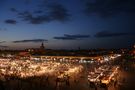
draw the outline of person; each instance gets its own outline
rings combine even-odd
[[[0,80],[0,90],[5,90],[5,88],[3,84],[3,81]]]
[[[101,86],[101,88],[105,88],[103,89],[108,90],[108,86],[106,84],[102,83]]]
[[[125,83],[126,79],[124,77],[123,79],[123,83]]]
[[[49,76],[46,76],[46,82],[48,86],[49,84]]]
[[[94,88],[95,85],[94,82],[88,81],[89,87],[90,88]]]
[[[95,85],[94,84],[95,90],[97,90],[97,86]]]
[[[66,81],[66,85],[69,86],[70,86],[69,78],[71,77],[67,76]]]
[[[114,82],[114,86],[115,88],[117,84],[117,80],[115,80]]]
[[[55,85],[56,89],[59,85],[59,80],[60,80],[57,76],[56,81],[56,87]]]
[[[80,82],[76,79],[74,80],[75,84],[78,84]]]

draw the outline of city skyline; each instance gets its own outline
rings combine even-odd
[[[135,37],[135,24],[134,26],[135,20],[135,16],[134,18],[135,10],[135,1],[131,0],[130,1],[114,0],[116,1],[110,0],[108,2],[105,0],[69,0],[68,1],[62,0],[26,0],[20,0],[22,1],[14,0],[0,0],[0,12],[1,10],[0,19],[0,48],[11,49],[16,49],[35,48],[39,47],[42,42],[44,42],[46,48],[55,49],[76,49],[79,47],[83,49],[98,48],[127,48],[133,46]]]

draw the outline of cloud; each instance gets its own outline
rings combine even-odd
[[[43,39],[31,39],[29,40],[23,40],[13,41],[13,43],[27,43],[31,42],[36,43],[43,42],[47,42],[49,40]]]
[[[91,36],[89,35],[82,35],[78,34],[74,35],[64,34],[65,37],[69,37],[78,38],[89,38]]]
[[[5,20],[5,23],[10,24],[16,24],[17,22],[18,21],[11,19],[7,19],[9,20]]]
[[[68,11],[63,5],[54,3],[48,6],[48,11],[49,17],[53,20],[61,21],[65,21],[69,20],[70,16],[71,16],[68,12]]]
[[[0,48],[8,48],[9,46],[0,45]]]
[[[120,36],[131,35],[128,33],[116,32],[103,31],[96,33],[94,36],[98,38],[107,37],[115,37]]]
[[[10,8],[10,11],[14,12],[18,12],[17,9],[13,8]]]
[[[41,10],[37,10],[33,12],[36,14],[40,14],[44,12]]]
[[[64,34],[64,36],[56,37],[54,37],[54,39],[63,40],[76,40],[80,39],[89,38],[91,36],[89,35],[82,35],[78,34],[74,35]]]
[[[40,5],[40,9],[38,6],[37,9],[39,10],[34,10],[30,12],[31,11],[26,10],[24,11],[20,11],[14,8],[10,8],[10,12],[11,11],[17,14],[19,18],[23,19],[22,20],[32,24],[40,24],[52,21],[56,21],[63,22],[70,20],[70,16],[71,16],[66,8],[61,4],[50,2],[52,3],[42,3],[42,5]]]
[[[24,21],[26,21],[32,24],[40,24],[45,22],[49,22],[50,20],[48,16],[42,15],[35,16],[31,13],[28,11],[23,11],[25,12],[18,13],[19,18],[20,18]]]
[[[0,43],[5,43],[7,41],[0,41]]]
[[[135,13],[135,0],[96,0],[92,2],[91,2],[87,0],[86,7],[85,9],[87,14],[95,13],[101,16],[106,16],[104,17],[109,16],[119,13]]]
[[[33,1],[31,0],[24,0],[25,5],[26,4],[29,4]]]
[[[77,39],[72,37],[68,37],[62,36],[64,37],[54,37],[54,39],[63,40],[75,40]]]
[[[7,29],[5,28],[0,28],[0,31],[7,31]]]

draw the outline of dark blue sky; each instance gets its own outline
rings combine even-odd
[[[44,43],[46,47],[46,48],[57,49],[76,49],[79,47],[84,49],[91,48],[113,48],[128,47],[132,46],[135,42],[135,16],[134,18],[135,12],[135,1],[133,0],[0,0],[0,12],[1,10],[0,17],[0,47],[2,48],[17,49],[28,48],[39,47],[42,41]]]

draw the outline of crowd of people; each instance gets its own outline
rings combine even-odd
[[[95,90],[97,90],[97,87],[105,88],[107,90],[110,84],[111,85],[113,83],[115,87],[117,83],[118,69],[120,67],[117,66],[103,65],[99,67],[94,69],[92,73],[92,71],[88,72],[88,83],[90,88],[95,88]]]
[[[62,86],[72,87],[72,85],[81,85],[78,87],[82,86],[84,86],[80,84],[83,83],[89,88],[93,88],[96,90],[98,89],[98,87],[104,88],[107,90],[109,85],[113,82],[114,88],[117,84],[117,80],[116,77],[118,72],[117,72],[119,67],[114,65],[111,65],[113,61],[113,60],[111,57],[109,60],[109,58],[103,63],[99,64],[99,62],[97,62],[89,64],[85,63],[86,64],[78,64],[58,62],[42,60],[43,61],[27,60],[20,60],[4,59],[0,59],[0,90],[43,90],[47,88],[47,90],[59,90]]]
[[[66,64],[64,63],[48,62],[41,61],[41,62],[25,60],[26,61],[18,60],[0,60],[0,82],[1,80],[0,87],[1,88],[0,90],[5,90],[2,88],[6,88],[8,90],[28,90],[29,87],[29,90],[36,90],[40,89],[50,85],[51,86],[55,86],[53,87],[57,88],[62,84],[66,84],[68,87],[70,84],[70,79],[75,79],[75,75],[76,76],[83,70],[83,66],[79,65]],[[6,86],[8,87],[5,87]]]

